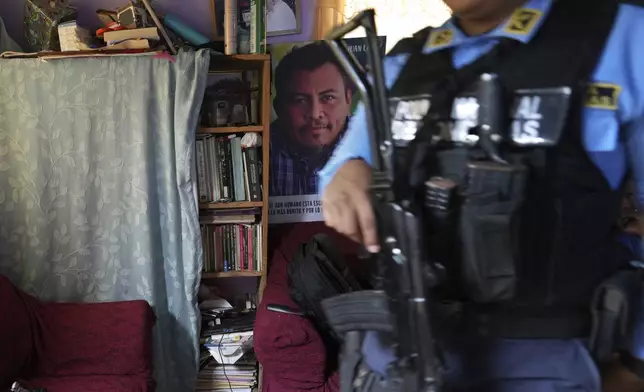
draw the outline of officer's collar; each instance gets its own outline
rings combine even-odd
[[[431,31],[422,53],[428,54],[440,50],[461,45],[468,42],[473,43],[478,40],[493,37],[514,39],[524,43],[529,42],[539,29],[551,7],[553,0],[529,0],[522,7],[517,9],[507,21],[492,31],[483,35],[474,37],[469,37],[461,30],[456,25],[454,19],[450,19],[442,26]]]

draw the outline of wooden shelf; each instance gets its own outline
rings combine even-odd
[[[262,126],[250,125],[252,126],[227,127],[199,127],[197,131],[198,134],[219,134],[240,133],[255,132],[260,133],[264,131],[264,127]]]
[[[217,62],[217,60],[248,62],[257,61],[270,61],[270,54],[234,54],[232,55],[211,55],[211,62]]]
[[[263,202],[221,202],[219,203],[199,203],[199,209],[231,209],[246,208],[263,207]]]
[[[202,273],[202,279],[228,278],[249,277],[259,277],[263,276],[263,272],[247,271],[231,271],[227,272],[207,273]]]
[[[211,55],[210,62],[209,73],[222,73],[249,70],[261,70],[264,64],[270,61],[270,55],[266,54],[237,54],[235,55]]]

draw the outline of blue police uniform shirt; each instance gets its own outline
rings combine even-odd
[[[583,110],[583,144],[590,158],[601,171],[612,188],[616,190],[621,184],[630,165],[634,179],[636,196],[640,206],[644,206],[644,52],[641,41],[644,36],[644,8],[626,4],[620,4],[617,17],[602,56],[594,73],[592,82],[613,89],[615,105],[594,105],[590,102]],[[471,37],[465,34],[450,20],[434,32],[450,31],[440,40],[432,40],[430,36],[423,52],[428,53],[453,48],[453,66],[459,68],[472,62],[493,48],[502,36],[528,43],[546,19],[553,0],[530,0],[521,8],[528,8],[538,15],[522,34],[511,34],[507,28],[512,18],[489,33]],[[328,162],[319,173],[319,191],[322,193],[340,166],[350,159],[360,158],[368,162],[372,162],[365,110],[360,105],[351,120],[347,131]],[[375,370],[383,371],[393,357],[368,335],[363,350],[368,363]],[[392,86],[409,56],[404,54],[386,58],[384,67],[387,86]],[[636,357],[644,358],[644,326],[634,333],[632,352]],[[525,342],[520,351],[540,352],[545,345],[539,342]],[[581,344],[577,341],[568,344]],[[575,49],[571,47],[571,56]]]
[[[644,51],[640,40],[644,37],[644,8],[621,3],[616,21],[594,75],[594,83],[613,86],[618,104],[614,107],[585,107],[583,114],[583,125],[584,145],[591,159],[601,170],[612,187],[617,188],[622,182],[629,162],[633,173],[637,198],[640,205],[644,207]],[[509,37],[525,43],[531,39],[547,16],[553,0],[530,0],[522,7],[539,11],[539,17],[525,34],[511,34],[506,31],[507,22],[489,33],[479,36],[469,37],[459,30],[450,19],[436,31],[450,30],[449,39],[441,41],[441,45],[431,45],[431,36],[424,50],[425,54],[453,47],[453,65],[459,68],[472,62],[493,48],[500,37]],[[371,156],[365,110],[360,104],[349,124],[347,131],[324,168],[319,171],[319,190],[321,194],[340,166],[350,159],[361,158],[371,164]],[[386,58],[384,67],[387,86],[393,85],[407,58],[405,54]]]

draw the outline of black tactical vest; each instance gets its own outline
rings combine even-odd
[[[421,47],[427,40],[430,30],[421,31],[413,38],[401,42],[390,54],[413,53],[389,93],[392,110],[392,130],[399,155],[407,158],[398,162],[400,172],[411,172],[404,184],[416,185],[432,176],[448,178],[463,187],[467,181],[467,163],[480,157],[476,147],[465,147],[460,143],[443,143],[431,157],[425,157],[421,165],[410,163],[406,139],[424,140],[427,144],[434,138],[463,137],[463,122],[450,121],[448,126],[426,126],[428,115],[453,120],[456,100],[467,111],[466,101],[473,99],[471,91],[479,75],[486,73],[497,75],[503,87],[503,105],[507,110],[504,139],[527,140],[526,146],[503,142],[497,145],[502,155],[527,167],[527,176],[521,208],[512,219],[506,241],[480,241],[475,250],[486,264],[493,264],[501,246],[507,247],[500,253],[511,253],[516,263],[506,276],[498,269],[488,271],[491,279],[498,279],[503,294],[488,302],[465,296],[466,301],[485,302],[488,307],[516,311],[521,308],[553,310],[586,307],[597,284],[628,262],[629,254],[618,244],[615,226],[622,196],[621,190],[612,190],[604,176],[589,158],[582,143],[581,116],[590,82],[616,17],[618,2],[613,0],[559,0],[554,2],[549,14],[537,33],[528,43],[502,42],[489,54],[458,72],[453,68],[450,49],[441,50],[428,55],[419,54]],[[444,237],[431,243],[434,249],[443,248],[434,256],[450,270],[460,274],[464,263],[463,226],[470,224],[461,220],[454,236],[446,242]],[[416,105],[411,115],[402,125],[396,118],[401,105]],[[538,140],[540,135],[558,134],[555,145],[529,143],[531,139]],[[479,216],[478,221],[492,221],[496,219],[492,208],[487,216]],[[539,129],[546,124],[561,129]],[[549,101],[551,108],[536,107]]]

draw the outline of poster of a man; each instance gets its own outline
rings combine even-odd
[[[326,163],[344,132],[355,105],[356,95],[355,87],[344,71],[329,46],[325,42],[318,41],[299,45],[274,45],[269,48],[273,59],[273,109],[274,119],[271,124],[270,166],[269,171],[270,223],[282,223],[302,221],[316,221],[322,219],[318,193],[318,172]],[[357,58],[362,59],[360,55],[366,48],[365,40],[360,38],[348,39],[347,44]],[[384,52],[385,40],[382,36],[381,43]]]
[[[328,46],[320,41],[299,48],[295,48],[284,57],[276,67],[274,75],[274,92],[273,108],[278,118],[271,125],[271,157],[270,196],[283,196],[313,194],[317,192],[317,170],[325,163],[341,133],[345,129],[351,110],[353,88]]]

